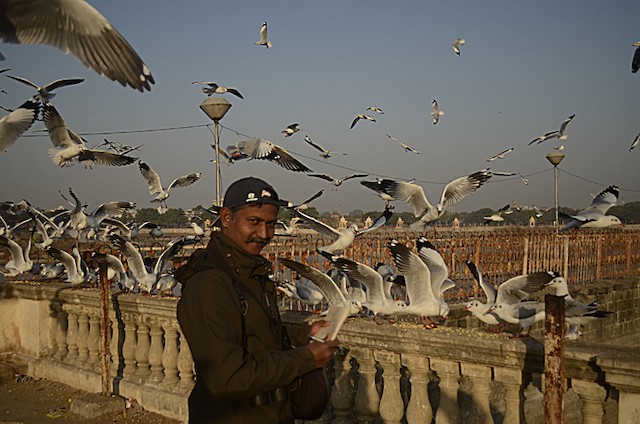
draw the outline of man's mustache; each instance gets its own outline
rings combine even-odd
[[[257,243],[265,245],[269,243],[270,239],[268,238],[263,238],[249,237],[251,238],[247,239],[247,243]]]

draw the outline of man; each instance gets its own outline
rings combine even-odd
[[[323,322],[287,333],[280,320],[274,282],[269,279],[270,262],[259,254],[273,236],[279,207],[286,205],[269,184],[257,178],[247,177],[234,182],[226,191],[219,218],[220,231],[213,231],[204,255],[189,260],[188,267],[191,273],[183,284],[182,295],[177,308],[178,320],[189,345],[195,365],[196,383],[189,398],[189,423],[293,423],[292,405],[289,396],[289,386],[296,378],[328,363],[338,345],[337,340],[308,343],[308,338],[329,323]]]

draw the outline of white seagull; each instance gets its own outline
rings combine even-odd
[[[83,0],[34,0],[27,3],[21,0],[4,0],[0,14],[0,19],[5,23],[0,28],[0,36],[6,43],[23,44],[42,44],[54,46],[66,54],[71,51],[84,65],[113,81],[117,81],[124,86],[129,86],[140,91],[150,90],[150,85],[155,82],[149,70],[137,53],[118,31],[111,25],[108,20],[87,2]]]
[[[492,215],[483,217],[485,221],[485,223],[494,222],[503,222],[505,217],[501,216],[506,213],[510,209],[511,205],[507,204],[501,208],[493,214]]]
[[[632,151],[640,142],[640,133],[638,133],[638,134],[634,139],[629,149],[629,151]]]
[[[124,155],[103,150],[87,149],[83,139],[76,133],[68,128],[66,123],[57,110],[52,104],[47,102],[43,108],[43,120],[51,141],[54,147],[49,149],[49,154],[54,164],[61,166],[70,166],[74,158],[88,166],[95,164],[109,166],[119,166],[128,165],[134,162],[137,158]]]
[[[331,340],[335,339],[344,322],[351,312],[352,308],[351,302],[347,301],[344,295],[334,281],[329,276],[315,268],[286,258],[279,258],[280,262],[300,275],[311,281],[319,288],[329,304],[328,312],[326,316],[329,326],[321,328],[315,335],[317,338]]]
[[[355,126],[358,121],[362,119],[374,122],[377,122],[376,119],[368,115],[364,114],[358,114],[352,122],[350,128],[351,129]]]
[[[113,216],[121,214],[126,210],[135,209],[136,204],[132,202],[122,201],[113,201],[104,203],[98,206],[92,213],[88,214],[84,211],[86,207],[79,199],[70,187],[69,193],[75,201],[75,205],[73,210],[69,214],[70,219],[68,227],[77,230],[88,229],[90,238],[99,231],[101,222],[108,216]]]
[[[507,154],[511,153],[514,149],[513,147],[512,147],[505,150],[486,160],[486,162],[490,162],[495,160],[498,159],[504,159]]]
[[[431,205],[427,199],[422,188],[416,184],[409,182],[404,182],[388,179],[383,179],[375,181],[363,181],[360,183],[375,191],[382,192],[395,199],[400,200],[408,204],[412,209],[415,217],[421,219],[410,226],[414,231],[422,228],[429,223],[438,220],[445,212],[447,207],[452,205],[473,193],[494,175],[487,169],[485,169],[454,180],[446,185],[442,193],[439,203],[435,206]]]
[[[191,84],[201,84],[209,86],[207,87],[203,87],[201,91],[209,96],[213,94],[220,94],[229,93],[234,95],[242,99],[245,99],[242,95],[237,89],[230,87],[226,87],[219,85],[214,82],[196,81]]]
[[[81,78],[69,79],[59,79],[51,82],[43,86],[39,86],[39,85],[31,81],[26,78],[15,76],[7,75],[7,77],[15,80],[32,87],[36,89],[38,96],[42,101],[46,102],[53,98],[56,94],[51,92],[58,88],[66,86],[75,85],[83,82],[85,80]]]
[[[569,137],[568,136],[565,132],[567,125],[572,121],[576,114],[572,114],[562,122],[560,129],[558,132],[558,139],[563,141],[567,139]]]
[[[448,316],[450,309],[448,305],[442,298],[442,292],[452,287],[447,277],[448,272],[440,256],[434,249],[422,245],[418,250],[420,256],[396,240],[392,240],[388,245],[397,268],[399,274],[404,276],[409,304],[404,310],[408,313],[418,315],[422,324],[427,328],[436,328],[436,324],[427,317],[436,315],[442,321]]]
[[[457,56],[460,56],[461,51],[460,50],[460,46],[464,45],[465,43],[465,39],[461,38],[457,38],[452,45],[452,47]]]
[[[235,146],[239,154],[254,159],[259,159],[268,160],[276,163],[284,168],[294,172],[311,172],[311,170],[292,156],[287,150],[267,140],[260,138],[250,138],[252,139],[238,141]]]
[[[185,187],[194,183],[200,179],[201,173],[197,172],[188,174],[175,179],[165,188],[162,187],[159,174],[147,164],[141,160],[138,161],[140,172],[147,182],[150,195],[155,195],[155,198],[150,202],[162,202],[166,208],[166,199],[169,197],[171,188]]]
[[[366,264],[340,257],[335,259],[334,264],[339,270],[343,272],[350,278],[364,285],[366,289],[366,300],[360,304],[369,310],[373,313],[375,322],[378,314],[385,315],[392,315],[397,313],[401,313],[406,306],[405,302],[393,299],[391,292],[391,283],[385,280],[381,274]]]
[[[69,283],[73,286],[77,286],[84,283],[92,281],[96,276],[89,269],[86,263],[80,254],[76,246],[74,245],[71,254],[61,249],[50,247],[45,250],[55,259],[63,264],[66,274],[66,278],[64,281]]]
[[[433,98],[432,105],[432,109],[430,113],[429,113],[432,118],[432,121],[434,125],[438,123],[440,118],[440,117],[444,115],[444,113],[440,108],[437,101]]]
[[[350,179],[367,177],[369,174],[353,174],[347,175],[341,178],[335,178],[327,174],[308,174],[309,176],[319,178],[328,181],[333,184],[334,187],[333,190],[337,190],[338,187],[342,185],[342,183]]]
[[[259,40],[254,43],[257,45],[265,46],[268,49],[272,47],[272,43],[268,39],[268,30],[267,23],[268,22],[264,21],[261,27],[260,32],[260,36]]]
[[[291,209],[292,213],[317,232],[334,240],[331,245],[318,248],[318,251],[326,253],[330,256],[336,252],[344,250],[353,243],[355,237],[375,230],[384,225],[393,214],[391,208],[386,208],[381,215],[369,228],[363,230],[359,230],[357,224],[352,224],[344,230],[338,230],[296,209]]]
[[[14,240],[4,235],[0,236],[0,247],[8,248],[11,258],[6,264],[5,262],[4,267],[0,272],[5,274],[10,277],[16,276],[22,273],[29,272],[33,267],[33,262],[30,257],[30,253],[32,242],[33,230],[30,236],[23,248]]]
[[[615,185],[611,185],[598,194],[592,201],[591,205],[587,208],[580,211],[574,215],[561,214],[572,220],[559,231],[562,232],[574,227],[601,228],[622,224],[618,218],[612,215],[604,215],[611,207],[616,205],[619,195],[619,188]]]
[[[487,324],[495,327],[489,331],[493,332],[499,332],[503,331],[507,323],[499,317],[494,312],[488,313],[488,311],[495,303],[497,294],[497,290],[489,283],[484,281],[481,271],[472,260],[467,260],[466,263],[474,278],[485,294],[486,300],[486,304],[477,299],[472,299],[466,304],[464,309],[472,313],[472,315],[481,321]]]
[[[305,135],[304,139],[306,142],[317,150],[321,152],[320,155],[324,160],[328,160],[331,156],[331,154],[338,154],[347,155],[347,153],[343,152],[330,151],[317,144],[310,139],[308,135]]]
[[[0,154],[6,152],[31,126],[37,117],[40,111],[40,104],[34,97],[25,102],[19,107],[0,119]]]
[[[387,137],[391,140],[397,142],[406,152],[410,152],[414,153],[419,154],[421,153],[415,149],[411,146],[398,139],[391,136],[392,135],[387,134]]]
[[[99,264],[104,263],[107,268],[107,279],[110,280],[115,279],[114,281],[123,289],[133,290],[135,287],[136,281],[128,275],[120,259],[114,255],[96,252],[93,252],[91,258]]]
[[[289,137],[298,132],[302,130],[299,126],[299,123],[293,123],[289,125],[286,128],[280,132],[285,135],[283,136],[285,137]]]

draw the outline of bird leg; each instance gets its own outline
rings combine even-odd
[[[423,325],[423,328],[428,329],[434,329],[438,327],[437,323],[436,323],[426,316],[425,315],[421,315],[420,317],[420,321]]]
[[[506,324],[498,324],[498,325],[491,327],[486,331],[497,334],[500,333],[504,332],[506,330],[507,326]]]

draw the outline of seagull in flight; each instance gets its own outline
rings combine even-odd
[[[268,39],[268,30],[267,23],[268,22],[264,21],[261,27],[260,32],[260,36],[259,40],[254,43],[257,45],[265,46],[268,49],[272,47],[272,43]]]
[[[492,215],[483,217],[485,221],[485,223],[494,222],[503,222],[504,220],[503,214],[507,214],[507,212],[511,207],[510,203],[501,208],[493,214]]]
[[[565,140],[569,137],[565,132],[567,125],[572,121],[576,114],[572,114],[564,120],[561,124],[560,129],[548,132],[532,140],[529,144],[530,145],[536,142],[539,144],[549,139],[556,138],[560,140]]]
[[[299,127],[299,123],[293,123],[289,125],[280,133],[284,134],[284,137],[289,137],[294,134],[300,131],[302,129]]]
[[[234,95],[242,99],[245,99],[240,92],[236,89],[231,87],[227,87],[221,86],[214,82],[195,81],[191,84],[201,84],[209,86],[207,87],[203,87],[201,91],[209,96],[216,94],[220,94],[229,93]]]
[[[34,97],[25,102],[19,107],[0,119],[0,154],[5,152],[9,148],[29,129],[39,114],[40,110],[40,104]]]
[[[640,133],[638,133],[638,134],[634,139],[629,149],[629,151],[632,151],[640,142]],[[0,124],[1,126],[1,122],[0,120]]]
[[[440,108],[438,102],[434,99],[433,98],[432,105],[432,110],[430,113],[431,118],[432,116],[432,121],[435,126],[439,121],[440,117],[444,115],[444,113]]]
[[[238,141],[235,146],[237,150],[237,158],[249,157],[253,159],[259,159],[268,160],[276,163],[284,168],[294,172],[311,172],[311,170],[292,156],[287,150],[277,145],[270,141],[259,138],[250,138],[252,139]],[[226,149],[229,153],[229,148]]]
[[[70,166],[74,158],[90,167],[95,164],[109,166],[119,166],[128,165],[134,162],[137,158],[124,155],[103,150],[87,149],[84,140],[78,134],[73,131],[68,129],[66,123],[57,110],[51,103],[45,102],[43,109],[43,120],[51,141],[54,147],[49,149],[49,154],[54,164],[61,166]]]
[[[343,152],[338,152],[326,150],[326,149],[316,143],[312,141],[308,135],[305,135],[304,139],[306,142],[317,150],[321,152],[320,155],[324,160],[326,160],[330,158],[332,153],[333,154],[338,154],[347,155],[347,153]]]
[[[640,68],[640,41],[638,41],[634,43],[633,42],[632,46],[636,47],[632,61],[632,73],[637,73]]]
[[[43,101],[47,101],[53,98],[56,94],[51,92],[58,88],[66,86],[75,85],[83,82],[85,80],[81,78],[67,79],[59,79],[51,82],[43,86],[39,86],[39,85],[31,81],[26,78],[16,76],[6,75],[7,77],[15,80],[32,87],[36,89],[39,98]]]
[[[574,215],[567,215],[572,220],[559,231],[562,232],[572,228],[585,226],[586,227],[594,227],[598,228],[621,224],[618,218],[612,215],[604,215],[611,207],[616,205],[619,195],[619,188],[615,185],[611,185],[598,194],[592,201],[591,205]]]
[[[387,137],[391,140],[396,142],[407,152],[411,152],[413,153],[420,154],[420,152],[416,150],[411,146],[396,138],[391,136],[392,135],[387,134]]]
[[[382,179],[375,181],[363,181],[360,183],[375,191],[382,192],[395,199],[403,201],[411,207],[415,217],[421,219],[411,225],[411,229],[415,231],[440,218],[445,212],[447,207],[452,205],[473,193],[480,187],[490,179],[493,174],[490,170],[486,169],[461,177],[449,182],[445,187],[442,193],[439,203],[434,206],[429,202],[424,192],[423,188],[412,182],[405,182],[389,179]]]
[[[140,172],[147,182],[150,195],[156,195],[154,199],[150,202],[162,202],[166,208],[166,200],[169,196],[171,188],[178,187],[185,187],[194,183],[200,179],[201,173],[197,172],[182,176],[175,179],[165,188],[162,187],[159,174],[147,164],[141,160],[138,161]]]
[[[141,92],[151,89],[149,85],[155,82],[149,70],[137,53],[119,32],[111,25],[109,21],[87,2],[83,0],[33,0],[26,3],[22,0],[3,0],[0,12],[0,20],[4,23],[0,27],[0,36],[6,43],[21,44],[42,44],[54,46],[66,54],[71,52],[86,66],[114,81],[118,81],[122,86],[129,86]]]
[[[371,107],[369,107],[365,110],[370,110],[379,114],[384,114],[383,110],[380,108],[373,106]]]
[[[368,174],[352,174],[345,176],[341,178],[335,178],[327,174],[309,174],[309,176],[323,179],[330,182],[335,186],[334,189],[335,191],[344,182],[350,179],[357,178],[363,178],[368,176]]]
[[[486,162],[490,162],[495,160],[498,159],[504,159],[507,154],[511,153],[514,149],[513,147],[510,148],[505,150],[486,160]]]
[[[367,120],[374,122],[377,122],[376,119],[368,115],[364,114],[358,114],[352,122],[350,128],[351,129],[355,126],[358,121],[362,119]]]
[[[452,45],[452,47],[457,56],[459,57],[461,52],[460,50],[460,46],[464,45],[466,41],[462,38],[457,38]]]
[[[565,133],[566,128],[568,124],[572,121],[576,114],[572,114],[563,121],[558,132],[558,139],[563,141],[567,139],[568,137]]]

